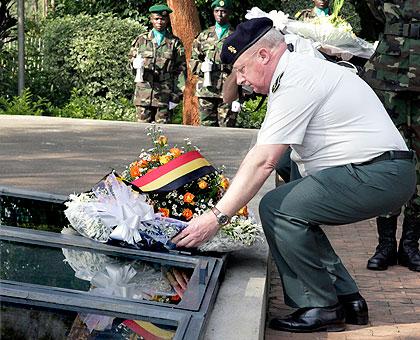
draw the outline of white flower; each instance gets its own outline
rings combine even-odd
[[[235,215],[231,220],[229,224],[220,228],[216,235],[210,240],[199,247],[199,250],[204,251],[209,251],[224,252],[237,250],[253,246],[254,245],[263,242],[263,233],[261,225],[259,224],[251,217],[246,218]]]

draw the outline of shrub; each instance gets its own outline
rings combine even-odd
[[[0,51],[4,44],[8,42],[16,39],[16,28],[18,20],[13,16],[11,12],[12,12],[11,8],[14,4],[14,1],[8,0],[3,0],[0,4]]]
[[[47,103],[44,99],[40,98],[37,100],[33,100],[33,94],[28,90],[24,90],[21,96],[15,96],[12,98],[8,99],[4,97],[0,97],[0,114],[17,115],[41,115]]]
[[[136,116],[135,109],[131,101],[125,98],[115,98],[112,100],[100,97],[92,98],[85,95],[81,95],[81,91],[74,89],[70,100],[62,109],[55,109],[53,113],[55,116],[77,118],[103,119],[104,120],[115,120],[134,121]]]
[[[266,100],[258,111],[255,111],[262,97],[258,96],[254,99],[251,99],[244,102],[242,109],[238,115],[236,125],[237,127],[246,128],[251,128],[256,129],[260,128],[265,116],[267,108],[267,104]]]
[[[109,15],[102,14],[94,17],[83,15],[49,19],[41,23],[40,27],[34,26],[26,34],[26,70],[25,85],[34,96],[44,98],[49,101],[55,106],[62,107],[69,101],[72,94],[72,89],[76,88],[79,95],[90,97],[98,102],[97,97],[117,102],[114,106],[119,107],[122,98],[131,99],[134,92],[134,86],[133,77],[127,67],[128,63],[127,56],[132,40],[146,28],[131,19],[119,19]],[[0,94],[9,99],[17,95],[17,44],[10,44],[0,52]]]
[[[62,104],[68,100],[73,88],[77,88],[81,96],[98,97],[110,99],[125,98],[131,98],[134,91],[133,77],[127,67],[128,63],[127,56],[132,40],[139,34],[144,31],[144,27],[132,19],[119,19],[107,14],[100,14],[94,17],[82,14],[75,17],[69,16],[47,20],[42,32],[44,47],[43,51],[44,57],[43,65],[48,76],[48,84],[51,84],[48,97],[56,104]]]

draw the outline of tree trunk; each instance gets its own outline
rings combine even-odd
[[[187,65],[190,59],[192,50],[192,44],[194,39],[201,30],[198,13],[194,0],[167,0],[168,5],[173,11],[170,16],[173,33],[180,38],[183,43],[186,53]],[[198,101],[195,92],[196,77],[192,75],[188,64],[188,78],[184,92],[183,109],[183,123],[189,125],[200,125],[200,120],[198,110]]]

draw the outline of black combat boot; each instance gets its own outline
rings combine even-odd
[[[388,218],[384,217],[379,217],[376,219],[379,238],[378,237],[379,242],[375,253],[368,261],[367,265],[367,269],[374,270],[386,270],[389,266],[397,264],[397,245],[396,236],[397,222],[398,216],[392,216]]]
[[[400,240],[398,251],[398,263],[403,266],[408,267],[410,270],[420,272],[420,255],[419,246],[420,230],[420,226],[414,217],[406,215],[404,219],[403,226],[402,236]]]

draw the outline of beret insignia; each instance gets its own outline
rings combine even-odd
[[[236,48],[231,45],[228,47],[228,49],[232,54],[236,54],[237,52]]]
[[[225,4],[223,0],[219,2],[219,4],[222,8]]]

